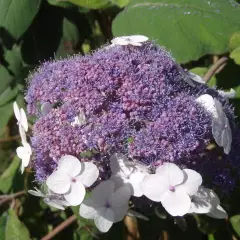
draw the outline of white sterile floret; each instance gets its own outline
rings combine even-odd
[[[57,170],[52,173],[47,179],[46,183],[49,189],[55,193],[63,195],[66,200],[70,205],[75,206],[79,205],[83,201],[86,192],[85,187],[90,187],[97,179],[99,175],[99,171],[96,165],[91,162],[80,162],[75,156],[67,155],[62,157],[59,161]]]
[[[22,142],[23,146],[18,147],[16,150],[17,156],[22,160],[21,169],[21,173],[25,172],[24,171],[24,167],[25,169],[28,165],[29,164],[32,153],[31,146],[26,142]]]
[[[231,88],[230,91],[226,92],[221,90],[218,90],[218,93],[222,96],[227,98],[232,99],[236,97],[236,93],[234,89]]]
[[[41,111],[43,116],[45,116],[49,113],[50,113],[53,108],[53,104],[52,104],[48,102],[44,102],[41,107]]]
[[[229,154],[230,150],[231,150],[232,138],[232,134],[230,126],[229,121],[223,109],[222,105],[219,101],[208,94],[205,94],[198,97],[196,101],[204,107],[212,116],[212,133],[215,140],[217,144],[221,147],[223,147],[225,154]]]
[[[87,120],[86,122],[86,117],[84,112],[82,111],[84,110],[80,110],[80,111],[79,115],[75,117],[73,122],[70,124],[73,126],[81,126],[85,124],[86,124]]]
[[[147,167],[128,160],[127,157],[120,153],[116,153],[110,157],[110,166],[112,173],[112,174],[110,179],[116,184],[116,187],[127,185],[131,188],[133,197],[134,196],[139,197],[143,195],[143,193],[140,187],[140,184],[146,175],[147,177],[148,173],[149,175]]]
[[[198,75],[189,71],[186,71],[186,76],[187,76],[193,80],[194,81],[202,84],[206,84],[206,82],[202,79],[203,78]]]
[[[143,42],[147,41],[148,39],[148,37],[141,35],[133,35],[131,36],[125,36],[117,37],[111,40],[111,43],[115,45],[126,45],[141,46]]]
[[[201,186],[196,194],[192,196],[192,200],[191,207],[189,211],[189,213],[207,214],[207,215],[211,217],[220,219],[223,218],[227,218],[227,214],[225,210],[220,206],[220,201],[218,197],[214,191],[210,189],[206,188],[205,188]]]
[[[55,194],[50,192],[47,194],[45,194],[35,187],[34,190],[29,190],[28,192],[32,195],[43,198],[43,201],[48,205],[54,207],[58,209],[64,210],[65,208],[65,207],[69,206],[69,203],[63,199],[64,198],[60,195]]]
[[[190,196],[194,195],[197,191],[202,182],[202,178],[200,174],[193,170],[189,169],[185,169],[181,170],[178,166],[172,163],[165,163],[156,169],[156,173],[146,176],[143,181],[141,185],[144,195],[150,199],[157,202],[161,202],[166,211],[173,216],[181,216],[185,215],[189,211],[191,204],[191,200]]]
[[[20,128],[20,126],[27,132],[28,130],[28,123],[27,119],[26,114],[23,108],[20,109],[15,101],[13,104],[14,113],[19,125]]]
[[[128,203],[131,195],[131,190],[127,187],[120,187],[116,191],[114,181],[108,180],[101,183],[93,189],[91,197],[88,199],[83,201],[83,203],[81,204],[79,212],[82,217],[89,219],[93,219],[98,229],[102,232],[107,232],[111,227],[115,223],[122,220],[127,213],[129,207]]]

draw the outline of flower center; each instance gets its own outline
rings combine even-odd
[[[175,187],[174,186],[170,186],[169,189],[171,192],[175,192]]]
[[[77,180],[74,178],[73,179],[72,177],[71,182],[76,183]]]
[[[106,208],[110,208],[111,206],[109,202],[106,202],[105,206]]]

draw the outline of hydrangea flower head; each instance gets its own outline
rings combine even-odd
[[[153,175],[158,175],[158,169],[172,163],[180,177],[177,182],[173,182],[183,187],[171,186],[177,189],[182,189],[179,193],[186,201],[184,213],[173,210],[172,214],[177,216],[187,213],[190,209],[192,200],[197,193],[202,180],[205,185],[211,188],[217,188],[224,183],[226,189],[231,190],[234,186],[237,172],[239,168],[240,154],[237,149],[240,144],[239,132],[234,122],[235,117],[226,95],[207,86],[200,77],[182,69],[165,49],[148,40],[148,38],[140,35],[129,37],[116,38],[112,43],[86,56],[77,55],[67,59],[46,62],[41,65],[38,70],[29,77],[29,87],[26,96],[28,114],[35,116],[31,141],[34,166],[37,181],[41,183],[55,175],[63,157],[70,155],[82,163],[95,165],[99,172],[94,180],[93,187],[107,181],[112,181],[115,187],[131,186],[131,195],[144,200],[143,194],[148,197],[146,189],[141,182],[146,183],[148,179],[153,179]],[[164,194],[168,190],[159,193],[159,201],[171,215],[172,210],[165,205],[162,195],[172,196],[172,192]],[[196,179],[193,192],[184,187],[192,178]],[[68,194],[73,183],[67,182],[67,188],[58,194]],[[111,222],[108,218],[108,227],[115,221],[111,211]],[[209,101],[205,101],[202,96],[208,96]],[[214,204],[214,210],[220,206]],[[166,172],[159,177],[167,176]],[[149,197],[153,202],[157,200]]]

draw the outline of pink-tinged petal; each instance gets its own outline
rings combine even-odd
[[[128,187],[119,187],[110,197],[109,195],[108,201],[110,205],[111,205],[113,209],[116,207],[120,207],[124,205],[128,204],[128,202],[131,196],[131,189]]]
[[[169,184],[169,179],[165,176],[167,175],[161,175],[157,173],[158,174],[151,174],[145,177],[141,183],[141,188],[145,196],[150,199],[157,202],[160,202],[162,197],[165,192],[169,190],[170,185]]]
[[[114,221],[114,213],[111,208],[107,208],[103,207],[103,208],[98,209],[98,214],[95,216],[94,221],[97,228],[102,232],[107,232],[111,227]]]
[[[79,213],[81,217],[89,219],[94,219],[97,213],[97,211],[96,211],[94,203],[91,198],[84,200],[83,202],[80,206]]]
[[[70,155],[66,155],[62,157],[61,157],[58,163],[58,171],[64,172],[71,176],[71,177],[75,177],[80,173],[81,169],[81,162],[75,157]]]
[[[93,189],[92,192],[91,198],[96,206],[104,206],[106,203],[110,195],[111,196],[113,194],[115,186],[114,182],[110,180],[109,180],[102,182]]]
[[[184,181],[184,174],[182,170],[175,164],[171,163],[164,163],[164,164],[157,168],[156,170],[156,174],[164,176],[167,179],[164,181],[168,181],[170,185],[170,186],[174,186],[180,184]],[[159,183],[160,185],[160,182]]]
[[[86,187],[90,187],[97,179],[99,175],[99,171],[96,165],[90,162],[83,162],[82,165],[80,174],[76,177],[78,181],[82,182]]]
[[[193,170],[189,169],[185,169],[182,171],[186,174],[186,178],[185,180],[181,185],[177,186],[178,189],[185,192],[186,193],[191,196],[195,194],[198,190],[199,187],[202,183],[202,178],[200,174]]]
[[[20,111],[20,123],[26,132],[28,131],[28,123],[26,114],[24,110],[24,109],[21,108]]]
[[[173,216],[182,216],[188,213],[191,206],[191,201],[190,197],[184,192],[180,191],[175,190],[177,191],[172,192],[172,191],[165,192],[161,200],[161,202],[163,206],[168,213]]]
[[[69,191],[71,184],[71,180],[70,176],[63,172],[57,171],[55,171],[48,177],[46,183],[49,189],[54,192],[58,194],[63,194]]]
[[[14,101],[13,106],[14,114],[18,122],[20,122],[20,110],[17,103],[15,102]]]
[[[80,182],[77,181],[73,183],[72,182],[70,190],[66,193],[65,192],[64,197],[68,203],[72,206],[76,206],[81,204],[83,201],[85,197],[86,191],[84,185]]]

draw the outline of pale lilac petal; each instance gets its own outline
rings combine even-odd
[[[166,178],[165,181],[168,181],[170,185],[170,186],[174,186],[182,183],[184,179],[184,174],[182,170],[175,164],[171,163],[164,163],[164,164],[157,168],[156,170],[156,174],[164,176]],[[162,182],[158,182],[158,184],[160,183]]]
[[[82,182],[86,187],[90,187],[97,179],[99,175],[99,171],[96,165],[90,162],[83,162],[82,165],[80,175],[79,175],[76,177],[78,181]]]
[[[206,84],[206,82],[202,79],[203,78],[198,75],[189,71],[188,73],[187,71],[187,73],[192,80],[199,83],[204,84]]]
[[[92,194],[91,197],[93,201],[96,206],[104,206],[107,201],[108,197],[112,195],[114,191],[115,185],[113,181],[108,180],[103,182],[102,182],[98,185],[92,190]]]
[[[70,188],[71,184],[71,180],[69,176],[66,173],[58,171],[55,171],[48,177],[46,183],[49,189],[58,194],[63,194],[67,192]]]
[[[145,177],[141,183],[141,188],[145,196],[150,199],[157,202],[160,202],[163,195],[166,191],[168,191],[170,186],[169,183],[168,179],[165,174],[163,175],[156,173],[158,174],[152,174]]]
[[[70,190],[66,193],[65,192],[64,197],[68,203],[72,206],[76,206],[81,204],[83,202],[86,192],[84,185],[81,182],[77,181],[73,183],[72,182]]]
[[[121,221],[127,214],[129,207],[129,205],[127,204],[123,205],[120,207],[116,207],[111,209],[114,211],[114,223]]]
[[[91,198],[84,200],[83,202],[80,206],[79,213],[81,217],[89,219],[94,219],[97,213],[97,211],[96,211],[94,203]]]
[[[126,156],[120,153],[117,153],[113,154],[110,158],[110,165],[111,171],[113,175],[120,172],[125,170],[126,169],[127,171],[125,164],[128,160]],[[130,173],[129,169],[127,173],[126,171],[126,174],[130,174]]]
[[[76,157],[69,155],[64,155],[66,156],[61,157],[58,163],[58,171],[64,172],[73,177],[77,176],[80,173],[81,169],[81,162]]]
[[[189,196],[185,193],[181,191],[177,191],[177,190],[173,192],[171,191],[165,192],[161,200],[161,202],[163,206],[170,215],[175,216],[182,216],[189,212],[189,210],[191,206],[191,200]]]
[[[128,187],[121,187],[115,191],[108,199],[109,204],[111,205],[113,209],[116,207],[120,207],[124,205],[128,204],[128,202],[131,196],[131,189]]]
[[[198,190],[199,187],[202,183],[202,178],[200,174],[193,170],[189,169],[183,169],[183,171],[186,175],[186,179],[185,180],[181,185],[177,186],[178,189],[185,192],[186,193],[190,195],[190,196],[195,194]]]
[[[97,228],[102,232],[107,232],[111,227],[114,221],[114,213],[111,208],[107,208],[103,207],[103,208],[98,209],[98,214],[95,216],[94,221]]]
[[[53,107],[53,105],[51,103],[47,102],[46,102],[42,104],[41,109],[42,115],[45,116],[49,113],[50,113]]]
[[[206,214],[209,216],[213,218],[220,219],[225,219],[229,216],[228,215],[224,209],[223,209],[219,204],[216,208],[212,209],[210,213]]]
[[[65,208],[63,206],[60,201],[51,199],[47,197],[42,200],[46,203],[46,204],[50,206],[61,210],[65,210]]]

